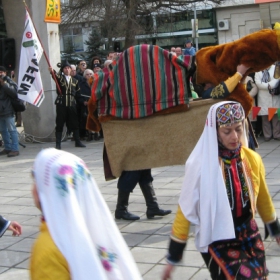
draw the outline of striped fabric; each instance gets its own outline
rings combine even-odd
[[[137,45],[126,50],[113,62],[109,71],[106,70],[95,75],[92,90],[92,99],[98,103],[98,115],[110,115],[124,119],[136,119],[152,115],[153,113],[179,105],[189,103],[189,95],[191,92],[189,87],[188,78],[195,69],[194,62],[196,58],[189,56],[183,56],[177,57],[171,53],[157,46],[149,45]]]

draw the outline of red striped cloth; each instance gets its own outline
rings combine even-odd
[[[177,56],[157,46],[151,45],[137,45],[126,50],[113,62],[109,71],[106,70],[95,75],[92,90],[92,99],[98,103],[98,115],[110,115],[125,119],[134,119],[149,116],[156,112],[183,104],[188,104],[190,94],[189,81],[189,77],[195,69],[194,62],[196,58],[189,56]]]

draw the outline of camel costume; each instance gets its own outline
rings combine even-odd
[[[246,74],[262,70],[280,59],[280,30],[262,30],[244,37],[234,42],[216,46],[203,48],[197,52],[196,57],[182,56],[177,57],[157,46],[147,45],[136,46],[126,49],[112,64],[108,74],[103,73],[95,75],[92,87],[92,98],[89,104],[89,115],[87,123],[87,130],[99,131],[102,125],[104,133],[104,167],[106,180],[119,177],[123,170],[137,170],[172,165],[180,165],[184,163],[201,135],[207,113],[210,106],[217,101],[213,100],[204,100],[192,101],[189,85],[189,77],[193,75],[195,70],[197,83],[211,83],[216,86],[223,81],[235,76],[237,65],[243,64],[251,67]],[[252,99],[242,85],[238,84],[235,88],[232,88],[227,100],[237,101],[241,103],[247,116],[252,106]],[[93,115],[94,110],[98,110],[98,120]]]

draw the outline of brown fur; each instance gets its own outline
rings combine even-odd
[[[97,117],[96,118],[95,112],[97,109],[96,103],[90,98],[88,102],[88,115],[87,119],[86,128],[88,130],[97,132],[101,130],[101,125]]]
[[[236,41],[220,45],[203,48],[197,52],[196,56],[197,68],[197,74],[196,78],[198,84],[209,83],[216,85],[225,80],[236,72],[237,65],[242,64],[251,67],[246,74],[263,70],[270,66],[275,62],[280,60],[280,31],[271,30],[267,29],[268,30],[262,30],[246,36]],[[252,100],[243,85],[239,84],[230,95],[228,99],[240,102],[243,106],[246,113],[250,111],[252,104]]]

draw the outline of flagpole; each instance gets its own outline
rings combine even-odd
[[[26,3],[25,0],[23,0],[23,2],[27,11],[32,22],[36,33],[42,47],[44,55],[46,59],[47,63],[50,68],[52,68],[48,57],[47,55],[44,47],[41,40],[36,28],[36,26],[35,26],[32,18],[30,14],[30,12]],[[62,95],[61,89],[58,83],[56,75],[54,73],[53,68],[51,72],[51,73],[54,80],[56,84],[59,94]]]

